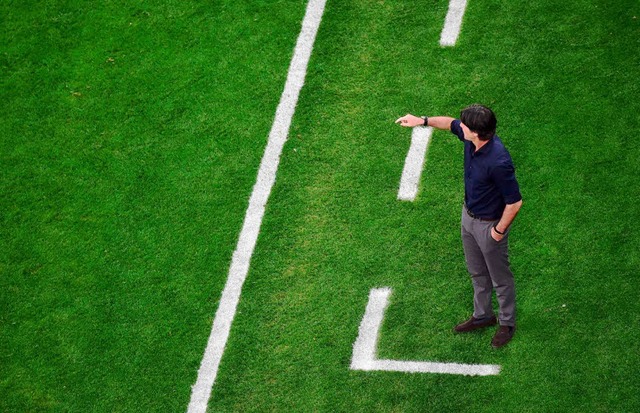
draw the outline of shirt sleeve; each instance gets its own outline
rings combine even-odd
[[[460,141],[465,142],[464,136],[464,132],[460,126],[461,122],[460,120],[456,119],[451,122],[450,128],[452,133],[457,136]]]
[[[491,175],[494,182],[501,194],[506,205],[507,204],[513,204],[523,199],[520,192],[518,183],[515,176],[515,169],[512,163],[503,163],[493,169]]]

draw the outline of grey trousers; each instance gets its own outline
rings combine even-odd
[[[485,221],[472,218],[463,205],[461,232],[467,268],[472,280],[474,292],[474,318],[481,318],[494,316],[491,299],[493,290],[495,290],[499,307],[499,314],[498,319],[500,325],[515,326],[516,309],[515,304],[515,289],[513,273],[511,271],[508,256],[508,230],[501,241],[497,242],[491,236],[491,229],[497,221]]]

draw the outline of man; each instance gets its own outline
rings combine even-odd
[[[515,291],[513,275],[510,269],[508,257],[508,239],[509,229],[522,204],[522,200],[511,157],[501,140],[495,134],[497,123],[494,113],[487,107],[480,105],[472,105],[462,110],[460,120],[449,117],[417,117],[410,114],[400,118],[395,122],[405,127],[428,126],[453,132],[464,144],[464,168],[465,200],[462,212],[461,232],[467,268],[471,276],[474,292],[474,313],[468,320],[454,327],[454,331],[461,333],[492,326],[499,322],[499,326],[492,340],[492,346],[496,349],[507,344],[514,336],[516,324]],[[494,315],[491,298],[495,288],[499,309],[498,320]]]

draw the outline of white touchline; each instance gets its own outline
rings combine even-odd
[[[445,19],[445,24],[442,31],[440,41],[440,46],[453,46],[456,44],[460,31],[463,17],[467,4],[467,0],[450,0],[448,11],[447,15]]]
[[[236,249],[233,254],[227,281],[221,296],[219,306],[215,316],[205,352],[199,369],[196,382],[192,388],[191,397],[187,413],[202,413],[206,411],[221,359],[226,345],[241,293],[242,288],[248,272],[250,263],[261,225],[265,207],[274,184],[282,150],[287,139],[290,126],[301,89],[304,83],[307,67],[327,0],[309,0],[305,15],[289,69],[286,82],[269,136],[267,145],[259,169],[256,182],[251,195]]]
[[[442,363],[418,361],[404,361],[377,359],[376,353],[379,333],[383,320],[389,297],[392,291],[389,287],[370,290],[369,300],[359,330],[359,334],[353,346],[353,353],[351,365],[351,370],[376,371],[392,371],[412,373],[438,373],[477,376],[498,375],[500,371],[500,365],[465,364],[453,363]]]
[[[403,170],[398,195],[398,200],[414,201],[418,191],[418,187],[423,168],[427,147],[433,132],[433,128],[429,127],[414,127],[412,131],[412,139],[409,151],[408,151]]]

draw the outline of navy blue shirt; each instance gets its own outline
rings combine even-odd
[[[497,135],[492,138],[477,151],[475,145],[470,141],[464,139],[464,133],[460,125],[461,121],[457,119],[451,122],[451,132],[457,136],[464,144],[464,166],[465,204],[472,214],[485,219],[500,219],[506,205],[516,203],[522,199],[515,175],[515,169],[509,153]]]

